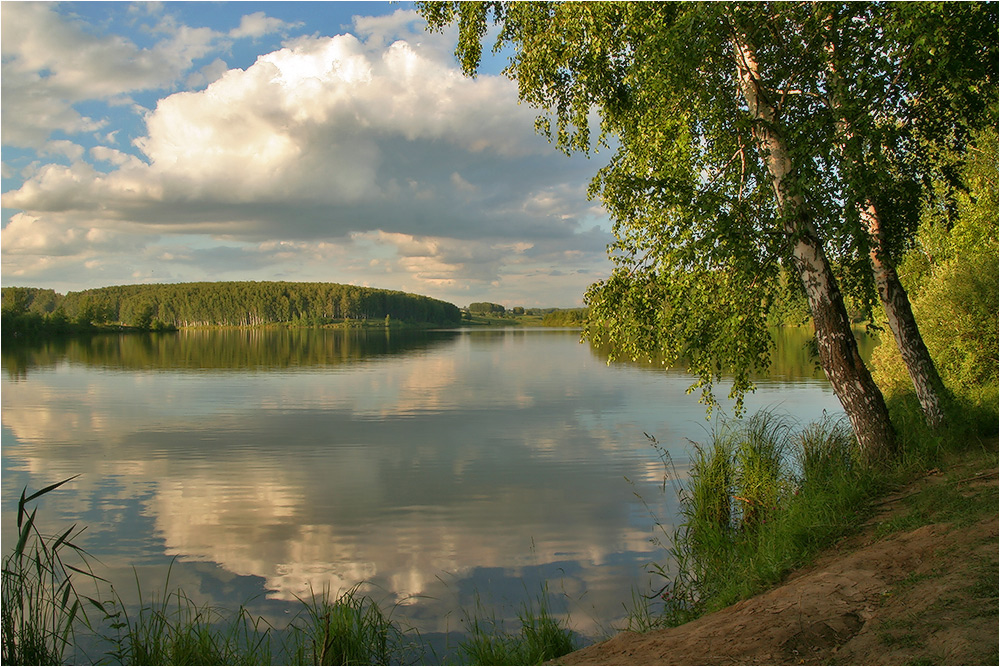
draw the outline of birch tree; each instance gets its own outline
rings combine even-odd
[[[904,361],[928,424],[935,428],[945,424],[945,387],[920,333],[909,299],[895,268],[901,254],[916,231],[922,201],[935,191],[928,184],[940,180],[954,186],[958,166],[952,156],[963,156],[971,134],[987,119],[990,100],[996,100],[997,62],[997,6],[980,3],[898,3],[886,5],[867,3],[817,3],[812,10],[823,35],[827,65],[817,78],[815,89],[822,92],[834,118],[842,160],[839,174],[846,185],[847,217],[855,217],[864,233],[875,284],[889,328]]]
[[[889,257],[876,229],[862,227],[857,194],[866,187],[848,188],[844,176],[868,177],[875,171],[848,166],[868,164],[845,137],[861,128],[848,125],[844,100],[831,102],[829,84],[836,67],[864,75],[865,52],[848,61],[831,51],[829,16],[834,8],[806,3],[473,3],[429,2],[417,4],[432,28],[459,23],[458,56],[468,74],[476,72],[491,21],[499,33],[493,49],[511,53],[506,74],[517,82],[521,100],[544,110],[538,125],[562,151],[612,150],[612,158],[593,180],[590,193],[602,200],[614,220],[613,272],[587,292],[594,336],[608,336],[622,355],[685,359],[710,404],[713,384],[731,372],[735,399],[752,387],[752,372],[767,368],[771,343],[765,314],[777,297],[782,266],[799,275],[813,317],[821,363],[850,420],[863,452],[873,462],[893,455],[896,441],[883,398],[859,355],[841,290],[842,282],[862,296],[874,294],[872,261]],[[898,225],[885,239],[897,243],[907,231]]]

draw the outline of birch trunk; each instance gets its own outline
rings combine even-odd
[[[822,366],[852,425],[863,454],[868,461],[873,463],[890,460],[896,450],[895,435],[883,397],[860,356],[843,300],[810,214],[801,195],[794,192],[791,181],[793,166],[786,142],[777,127],[778,113],[762,86],[754,50],[746,35],[736,32],[732,37],[738,84],[751,118],[755,121],[754,136],[771,177],[779,212],[784,221],[785,231],[792,244],[793,259],[806,293],[814,322]]]
[[[945,388],[917,326],[907,294],[893,266],[884,256],[884,234],[876,207],[869,201],[859,207],[861,219],[869,233],[870,247],[870,259],[876,284],[888,323],[913,384],[928,425],[936,430],[946,424],[943,400]]]
[[[858,205],[858,214],[868,234],[869,256],[876,287],[890,330],[905,364],[928,426],[935,429],[945,426],[944,398],[946,390],[914,317],[909,298],[896,270],[885,253],[885,229],[874,202],[870,197]],[[837,48],[829,35],[825,47],[831,61],[827,67],[831,82],[830,105],[840,117],[837,121],[837,129],[841,136],[841,150],[846,161],[861,164],[857,154],[850,154],[850,141],[854,136],[851,120],[844,115],[844,83],[836,65]],[[832,15],[827,15],[826,22],[827,31],[832,31]]]
[[[870,197],[857,205],[858,212],[869,238],[869,256],[877,289],[889,326],[915,389],[928,425],[936,429],[945,425],[944,398],[946,390],[917,326],[907,294],[899,279],[897,272],[885,253],[886,237],[877,208]],[[854,134],[851,122],[844,114],[843,82],[835,63],[836,48],[828,36],[826,50],[831,59],[828,70],[831,80],[830,106],[840,117],[837,122],[838,131],[841,136],[841,150],[846,161],[860,164],[859,156],[851,154],[849,147]]]

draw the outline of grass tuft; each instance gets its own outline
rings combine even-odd
[[[889,404],[901,441],[901,456],[889,466],[874,470],[863,463],[848,421],[826,418],[796,431],[789,421],[765,410],[744,421],[721,422],[710,434],[707,443],[693,445],[689,477],[678,489],[682,522],[667,543],[673,565],[669,569],[654,564],[651,570],[666,581],[654,595],[647,597],[645,609],[633,594],[633,608],[629,613],[629,628],[648,628],[679,625],[749,597],[778,582],[786,573],[803,564],[836,539],[854,530],[869,510],[871,500],[956,456],[974,454],[997,458],[985,445],[982,434],[995,433],[996,412],[981,411],[974,405],[952,404],[951,429],[930,432],[916,402],[903,396]],[[943,485],[910,500],[910,511],[883,525],[882,532],[912,528],[927,522],[930,516],[960,523],[984,510],[982,498],[964,494],[953,485]],[[988,499],[995,511],[995,497]],[[674,471],[668,466],[665,479]]]
[[[571,631],[563,627],[548,611],[547,592],[544,588],[537,600],[537,604],[524,604],[518,615],[521,626],[519,633],[508,633],[493,613],[486,614],[478,600],[475,612],[465,616],[466,638],[458,645],[467,665],[536,665],[566,655],[574,650]]]
[[[111,647],[106,653],[116,664],[131,665],[164,664],[175,665],[246,665],[267,664],[271,663],[270,628],[261,618],[255,618],[243,607],[234,615],[207,605],[199,605],[181,590],[165,593],[160,600],[143,601],[140,588],[139,609],[131,614],[114,592],[113,599],[105,602],[90,601],[102,613],[106,629],[100,637]]]
[[[326,593],[303,600],[304,610],[292,624],[295,647],[292,652],[298,664],[329,665],[358,665],[389,664],[400,655],[403,645],[403,632],[371,597],[360,594],[357,586],[333,599]]]
[[[779,580],[783,574],[801,563],[854,525],[856,512],[879,486],[862,465],[849,425],[841,420],[824,419],[797,432],[789,420],[764,410],[743,421],[721,421],[711,433],[707,444],[695,444],[687,483],[680,488],[682,524],[675,530],[669,551],[676,565],[673,572],[654,565],[652,570],[666,580],[654,597],[662,625],[679,625],[744,598]],[[636,623],[650,623],[641,612],[632,611]]]

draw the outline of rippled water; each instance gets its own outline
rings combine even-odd
[[[4,350],[2,386],[3,545],[10,545],[17,499],[24,486],[34,489],[77,474],[81,477],[44,499],[39,520],[54,529],[73,523],[88,526],[81,544],[102,561],[97,569],[129,600],[137,576],[146,591],[161,590],[170,569],[170,588],[181,587],[192,599],[235,608],[241,604],[279,624],[311,590],[342,590],[359,583],[388,605],[399,604],[394,614],[430,634],[461,630],[461,611],[481,602],[511,616],[547,582],[554,606],[581,635],[600,636],[621,620],[632,587],[649,588],[645,564],[665,557],[649,540],[657,534],[646,503],[668,527],[677,508],[673,481],[661,492],[664,467],[644,433],[654,436],[669,452],[682,475],[690,440],[703,439],[710,424],[682,372],[608,363],[602,352],[580,342],[576,331],[515,329],[430,332],[301,330],[285,331],[185,331],[177,334],[112,336]],[[762,379],[747,408],[773,407],[804,422],[841,408],[801,347],[803,336],[793,331],[781,339],[773,377]]]

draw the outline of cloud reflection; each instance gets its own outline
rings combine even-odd
[[[475,579],[498,595],[521,595],[527,574],[558,578],[564,591],[578,591],[595,613],[574,615],[576,629],[592,633],[619,613],[644,562],[660,556],[650,543],[652,520],[633,494],[639,493],[669,521],[674,510],[672,488],[660,496],[663,467],[642,431],[672,434],[668,444],[684,446],[680,434],[700,435],[704,408],[684,392],[690,379],[607,365],[576,341],[576,332],[464,334],[438,345],[340,366],[260,372],[103,371],[63,364],[20,381],[3,379],[4,470],[39,481],[83,472],[63,513],[94,521],[100,541],[86,545],[104,560],[128,563],[135,552],[117,548],[115,536],[148,529],[144,549],[177,558],[181,567],[209,561],[236,575],[260,578],[269,599],[288,602],[314,591],[343,591],[363,581],[424,618],[425,631],[445,631],[455,604],[472,605],[463,583]],[[827,401],[816,383],[795,389]],[[121,512],[121,503],[140,504],[138,513]],[[5,481],[4,498],[8,507],[14,488]]]

